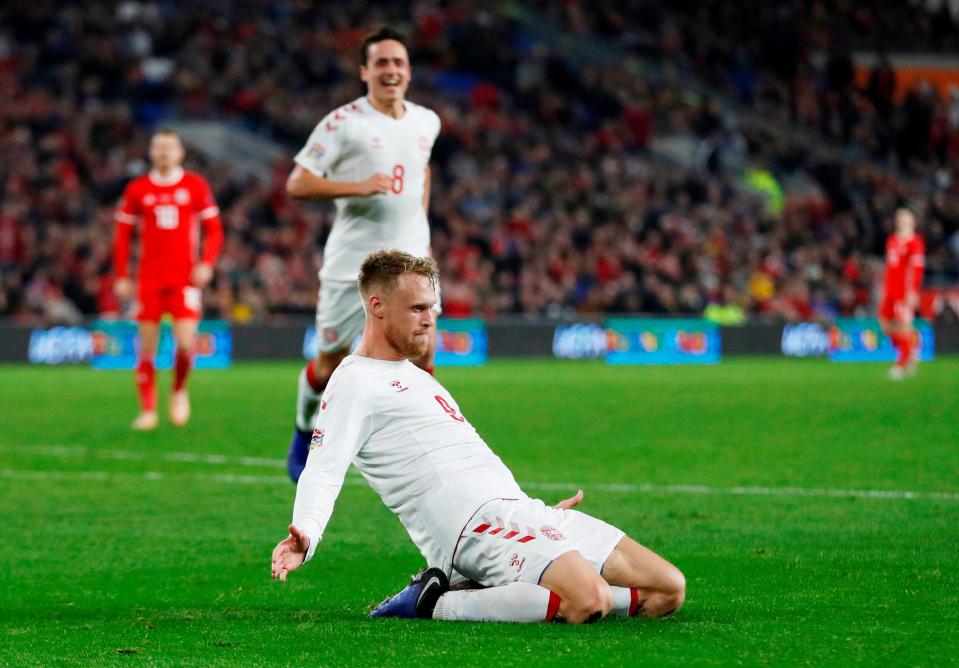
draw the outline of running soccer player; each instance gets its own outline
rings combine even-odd
[[[434,322],[429,310],[436,302],[437,269],[434,261],[397,251],[371,253],[360,269],[359,286],[368,319],[357,351],[345,359],[331,377],[312,438],[308,461],[298,484],[288,537],[278,543],[272,554],[272,576],[281,580],[315,555],[351,462],[401,521],[430,566],[412,584],[377,607],[370,616],[424,617],[447,620],[534,622],[560,619],[572,623],[589,622],[610,614],[622,616],[664,616],[680,608],[685,598],[685,578],[677,568],[607,523],[569,508],[579,497],[553,508],[524,494],[511,473],[469,423],[450,394],[432,376],[409,362],[426,351]],[[450,591],[449,579],[471,581],[484,588]]]
[[[207,182],[201,175],[182,169],[185,152],[179,135],[169,130],[160,130],[152,136],[149,149],[152,171],[128,183],[115,213],[116,224],[114,250],[115,292],[122,301],[131,298],[135,290],[128,271],[132,234],[139,221],[140,247],[135,314],[141,339],[135,374],[141,412],[131,426],[137,430],[152,430],[158,425],[154,358],[157,351],[160,319],[165,312],[173,317],[173,333],[176,343],[173,388],[169,408],[171,422],[178,426],[186,425],[190,416],[187,380],[192,364],[195,334],[202,312],[201,291],[211,280],[223,237],[219,211]],[[198,252],[199,227],[203,230],[203,252]]]
[[[294,434],[288,452],[288,472],[295,483],[305,464],[318,404],[331,375],[363,330],[364,312],[356,287],[358,266],[372,250],[395,247],[421,257],[429,254],[430,244],[427,214],[430,191],[429,157],[440,128],[440,119],[433,111],[404,99],[412,75],[405,38],[398,32],[385,26],[365,39],[361,47],[360,77],[367,87],[367,94],[332,112],[319,122],[305,145],[295,157],[296,164],[287,181],[288,194],[299,199],[334,199],[336,210],[332,229],[325,245],[316,318],[319,353],[299,374]],[[434,346],[432,339],[429,347],[414,363],[432,373]]]
[[[886,263],[882,299],[879,311],[879,321],[881,329],[890,339],[897,352],[896,364],[889,371],[889,379],[898,380],[915,373],[918,363],[917,335],[913,322],[918,305],[925,264],[925,247],[922,238],[915,232],[916,226],[915,214],[907,208],[898,208],[895,214],[895,232],[888,237],[886,245]]]

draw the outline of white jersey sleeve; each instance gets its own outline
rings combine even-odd
[[[368,438],[371,430],[372,414],[361,392],[353,392],[351,401],[336,401],[338,374],[334,373],[325,393],[324,408],[315,428],[306,465],[298,482],[293,513],[293,524],[311,538],[306,560],[311,559],[322,537],[333,511],[334,505],[351,462]]]
[[[317,124],[306,143],[296,155],[294,161],[308,171],[319,177],[328,177],[349,150],[351,133],[351,118],[349,113],[341,108],[330,113]]]

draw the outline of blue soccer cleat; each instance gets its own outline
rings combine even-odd
[[[433,611],[439,598],[450,589],[448,579],[445,573],[437,568],[428,568],[416,576],[406,588],[382,602],[370,613],[370,617],[431,618]]]
[[[292,481],[296,483],[301,475],[306,463],[309,452],[312,432],[300,431],[299,429],[295,429],[290,445],[287,457],[287,467],[288,473]]]

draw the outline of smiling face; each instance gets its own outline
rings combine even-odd
[[[360,66],[360,78],[367,84],[368,94],[383,106],[390,107],[403,101],[411,79],[411,69],[407,49],[398,41],[391,39],[385,39],[368,45],[366,63]]]
[[[409,359],[416,359],[424,355],[430,343],[431,329],[436,325],[432,308],[437,302],[434,282],[429,276],[408,272],[399,276],[395,287],[381,297],[372,297],[371,303],[373,317],[382,318],[384,335],[391,348],[400,356]]]

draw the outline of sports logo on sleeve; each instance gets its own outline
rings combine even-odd
[[[317,449],[322,447],[324,438],[324,431],[321,429],[315,429],[311,438],[310,443],[310,449]]]

